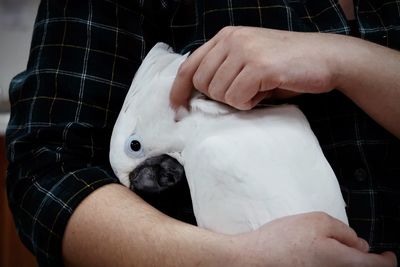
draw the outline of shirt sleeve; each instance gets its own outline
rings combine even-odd
[[[14,78],[10,86],[11,117],[6,135],[9,161],[7,184],[9,202],[19,234],[23,242],[36,256],[40,266],[62,266],[61,247],[62,237],[67,223],[74,210],[85,197],[98,188],[106,184],[117,182],[108,161],[109,142],[113,126],[134,74],[152,43],[145,40],[143,32],[145,20],[142,1],[109,1],[43,0],[40,5],[34,28],[28,65],[26,70]]]

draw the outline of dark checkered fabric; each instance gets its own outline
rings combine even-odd
[[[178,52],[190,51],[202,44],[226,25],[248,25],[295,31],[313,31],[350,34],[350,28],[342,10],[336,0],[228,0],[190,1],[184,0],[164,1],[131,0],[122,1],[42,0],[35,24],[29,60],[26,70],[14,78],[10,86],[11,118],[7,132],[9,168],[7,184],[9,201],[21,239],[36,256],[40,266],[62,266],[61,242],[67,221],[78,204],[89,194],[103,185],[117,182],[108,162],[109,140],[113,125],[135,72],[149,49],[158,41],[168,42]],[[372,251],[393,250],[400,256],[400,142],[373,121],[362,111],[337,91],[328,94],[298,97],[294,100],[305,112],[340,182],[347,205],[351,226],[370,243]],[[360,37],[396,49],[400,49],[400,0],[355,0],[356,23]]]

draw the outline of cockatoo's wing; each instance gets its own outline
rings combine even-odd
[[[347,223],[343,199],[334,173],[324,157],[316,139],[312,132],[306,119],[299,109],[293,105],[239,113],[230,117],[221,117],[218,125],[221,130],[215,131],[207,138],[186,148],[182,153],[185,160],[185,169],[192,197],[194,211],[199,226],[223,233],[234,234],[244,232],[255,229],[273,219],[288,215],[314,211],[323,211]]]

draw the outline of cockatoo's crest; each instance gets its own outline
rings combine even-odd
[[[132,105],[136,105],[138,101],[142,101],[144,95],[149,95],[155,92],[160,93],[159,89],[155,90],[150,88],[145,90],[150,84],[159,83],[159,79],[174,79],[176,75],[177,70],[183,61],[187,58],[188,54],[184,55],[181,55],[174,53],[171,47],[164,43],[157,43],[149,52],[143,61],[140,67],[136,73],[132,84],[125,99],[126,99],[122,108],[124,112]],[[164,91],[169,93],[169,88],[167,87]],[[137,94],[142,94],[139,96],[134,96]]]

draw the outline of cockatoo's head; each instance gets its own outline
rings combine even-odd
[[[114,127],[111,140],[110,149],[110,163],[115,173],[123,184],[133,189],[132,185],[135,174],[140,166],[147,159],[152,158],[155,165],[165,165],[168,171],[177,172],[183,172],[183,169],[179,170],[168,170],[170,164],[180,165],[175,160],[179,154],[180,150],[179,134],[176,133],[175,111],[170,107],[169,94],[178,69],[187,56],[174,53],[166,44],[158,43],[150,51],[142,63],[135,76]],[[163,154],[174,155],[175,159],[162,157]],[[143,186],[150,182],[145,179]],[[170,176],[177,175],[173,172]],[[171,179],[171,176],[164,179]],[[141,170],[145,172],[148,170]]]

